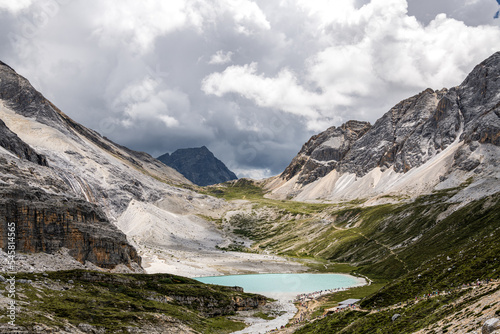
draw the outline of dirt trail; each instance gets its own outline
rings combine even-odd
[[[400,262],[403,266],[406,271],[406,272],[410,272],[410,271],[407,265],[404,261],[400,259],[397,253],[393,251],[390,247],[378,241],[379,240],[372,239],[368,237],[361,232],[352,231],[355,233],[360,235],[369,241],[373,241],[374,242],[378,245],[388,250],[390,254],[394,256],[396,260]]]

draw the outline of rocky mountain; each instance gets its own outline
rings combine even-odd
[[[165,164],[175,169],[192,182],[200,186],[206,186],[237,179],[236,175],[226,167],[224,163],[215,157],[207,147],[203,146],[199,148],[195,148],[179,149],[171,154],[167,153],[157,158]]]
[[[473,180],[469,187],[461,193],[474,198],[488,195],[498,190],[500,146],[500,81],[500,53],[496,53],[475,67],[461,85],[448,89],[436,90],[428,89],[399,103],[372,125],[365,122],[350,121],[337,128],[333,127],[318,135],[312,137],[304,146],[282,174],[268,181],[267,185],[272,197],[302,200],[321,200],[347,201],[360,198],[376,198],[392,196],[416,196],[440,189],[455,187],[469,180]]]
[[[128,220],[139,205],[131,207],[131,203],[138,203],[148,207],[159,201],[171,203],[170,207],[189,203],[190,209],[199,206],[208,209],[222,205],[220,201],[181,187],[190,187],[191,183],[179,173],[145,153],[130,150],[73,121],[31,86],[28,80],[18,74],[10,67],[0,61],[0,185],[3,198],[0,204],[0,247],[6,250],[7,242],[6,225],[11,222],[16,223],[18,251],[34,255],[40,252],[56,255],[60,250],[69,255],[83,264],[87,262],[108,269],[121,265],[140,272],[141,259],[136,250],[117,227],[130,226],[131,222],[121,219],[126,211]],[[191,225],[191,216],[180,218],[186,227]],[[187,237],[197,241],[198,235],[192,235]],[[142,247],[140,241],[135,247]]]

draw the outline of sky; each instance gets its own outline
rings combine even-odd
[[[374,122],[397,103],[428,88],[439,89],[459,85],[474,66],[500,49],[500,20],[493,17],[500,8],[497,0],[159,0],[0,0],[0,58],[29,80],[47,98],[73,119],[122,145],[157,156],[183,148],[206,146],[240,177],[264,178],[281,173],[311,136],[352,119]]]

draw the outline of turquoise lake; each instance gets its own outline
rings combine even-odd
[[[239,286],[243,288],[245,292],[257,293],[273,297],[281,295],[285,296],[289,298],[298,294],[314,292],[322,290],[335,289],[363,285],[366,280],[343,274],[316,274],[304,273],[302,274],[261,274],[200,277],[195,279],[203,283],[215,284],[226,286]]]

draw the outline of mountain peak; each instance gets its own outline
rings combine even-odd
[[[205,146],[195,148],[189,148],[179,149],[171,154],[167,153],[157,158],[163,163],[177,170],[192,182],[198,185],[203,186],[215,184],[237,179],[236,175],[226,167],[224,163],[215,157],[213,153]]]
[[[460,86],[439,90],[427,89],[398,103],[372,125],[365,122],[350,121],[337,128],[332,127],[310,139],[280,176],[281,181],[275,183],[271,186],[273,193],[302,200],[321,199],[351,199],[372,197],[390,193],[417,195],[448,187],[456,187],[471,179],[478,181],[475,192],[482,197],[487,191],[482,189],[498,183],[496,167],[500,150],[500,80],[500,52],[497,52],[476,66]]]

